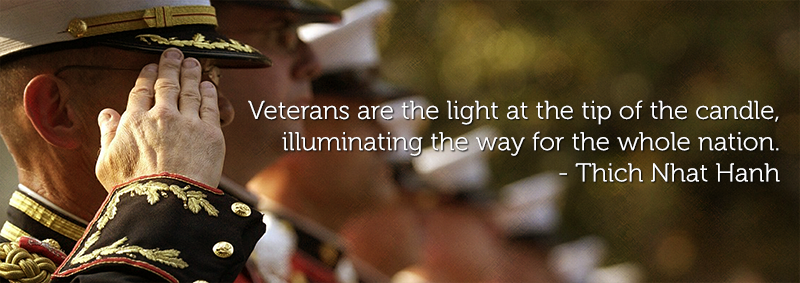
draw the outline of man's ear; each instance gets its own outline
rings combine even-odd
[[[79,135],[80,131],[77,127],[77,123],[73,121],[75,112],[67,102],[69,97],[69,86],[62,80],[50,74],[40,74],[29,81],[24,92],[24,106],[25,112],[28,118],[41,137],[52,145],[63,148],[70,149],[74,149],[78,147],[80,143]]]

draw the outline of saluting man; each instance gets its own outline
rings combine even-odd
[[[224,97],[218,98],[214,87],[219,67],[266,67],[269,60],[251,46],[224,37],[214,31],[216,24],[215,12],[207,1],[92,1],[70,2],[36,1],[11,1],[3,3],[0,13],[0,41],[2,116],[0,131],[17,165],[20,185],[10,200],[9,216],[0,233],[5,241],[7,271],[1,275],[10,280],[21,280],[26,277],[48,277],[54,270],[42,264],[38,274],[31,274],[29,263],[11,255],[23,251],[46,256],[56,264],[64,260],[58,251],[70,252],[84,233],[84,229],[114,187],[141,177],[166,172],[174,175],[147,178],[163,184],[179,184],[188,191],[203,192],[205,187],[216,187],[219,177],[217,160],[224,155],[224,143],[217,128],[232,121],[230,102]],[[135,267],[137,277],[189,280],[200,263],[186,257],[188,249],[166,241],[149,242],[141,231],[163,227],[168,219],[184,217],[182,209],[176,215],[147,218],[157,208],[169,208],[172,202],[161,201],[161,205],[128,211],[131,206],[117,206],[116,220],[110,219],[90,245],[84,242],[84,254],[106,247],[105,253],[126,247],[139,247],[138,251],[93,255],[92,261],[65,261],[64,276],[72,276],[73,266],[85,273],[118,260],[131,260],[126,268]],[[182,256],[168,256],[178,264],[163,264],[139,255],[160,249],[182,251]],[[247,248],[260,229],[251,229],[227,241]],[[124,214],[148,219],[124,228],[117,225]],[[204,200],[215,205],[234,201],[226,195],[212,194]],[[249,218],[229,222],[232,227],[258,227]],[[136,125],[167,118],[170,122],[157,129]],[[104,131],[104,149],[98,162],[101,136],[97,114]],[[41,245],[20,236],[31,236],[51,244]],[[181,144],[192,136],[205,142]],[[224,264],[207,270],[213,272],[231,267]],[[227,271],[215,274],[215,280],[230,276]],[[210,247],[198,255],[215,256]],[[115,128],[124,110],[123,126]],[[120,241],[116,246],[105,246],[109,240]],[[216,218],[230,214],[224,210]],[[202,59],[186,58],[184,54]]]
[[[68,252],[78,239],[78,248],[64,263],[58,276],[68,280],[76,276],[101,280],[231,281],[237,276],[255,241],[263,230],[259,215],[229,195],[230,189],[216,190],[225,149],[218,126],[231,123],[233,114],[231,104],[224,96],[217,97],[215,85],[219,83],[218,67],[264,67],[270,61],[249,45],[225,38],[214,32],[216,13],[207,1],[85,1],[79,2],[21,1],[5,2],[1,9],[2,71],[3,121],[0,131],[19,168],[20,190],[12,197],[9,221],[3,229],[3,237],[13,242],[6,251],[28,249],[59,262],[57,246],[16,240],[22,234],[44,239],[62,236],[60,247]],[[52,269],[41,274],[29,274],[27,267],[23,273],[11,270],[0,275],[15,280],[28,276],[48,276]],[[104,144],[96,168],[100,182],[93,176],[101,134]],[[83,225],[104,204],[84,234]],[[280,11],[299,11],[296,6],[282,5]],[[189,56],[204,58],[202,64]],[[113,192],[105,202],[106,190]]]

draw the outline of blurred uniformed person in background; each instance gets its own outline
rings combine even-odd
[[[560,221],[560,202],[564,189],[563,178],[554,173],[540,173],[505,186],[502,190],[501,204],[497,210],[498,224],[504,237],[504,250],[505,266],[500,282],[557,282],[561,281],[555,269],[551,267],[548,254],[553,246],[557,243],[556,239]]]
[[[423,235],[418,196],[424,191],[424,186],[411,163],[411,152],[401,150],[389,153],[389,161],[393,168],[394,178],[398,188],[399,196],[386,206],[363,212],[349,219],[340,231],[354,260],[359,276],[363,281],[380,282],[388,282],[395,273],[421,262],[422,257]],[[395,112],[391,120],[378,120],[394,136],[402,136],[408,138],[421,136],[427,127],[426,120],[420,119],[421,113],[414,119],[404,119],[401,112]],[[403,104],[409,105],[412,100],[417,105],[427,108],[428,102],[423,96],[414,95],[401,97],[383,104],[400,110]]]
[[[566,187],[564,178],[552,172],[544,172],[515,182],[505,186],[502,190],[501,204],[497,209],[497,222],[504,237],[503,246],[504,267],[499,282],[569,282],[573,283],[586,282],[641,282],[642,276],[640,268],[634,263],[623,263],[607,267],[600,267],[605,255],[605,241],[596,236],[586,236],[568,243],[559,243],[559,230],[561,222],[561,201]]]
[[[270,120],[264,118],[263,109],[258,120],[253,116],[252,111],[257,111],[262,101],[265,107],[269,105],[308,105],[313,97],[311,81],[320,75],[321,67],[317,57],[312,52],[307,44],[298,38],[297,28],[303,24],[322,22],[326,23],[339,21],[341,17],[339,12],[315,0],[305,1],[295,1],[247,0],[243,1],[213,0],[212,4],[217,10],[217,17],[220,23],[220,32],[246,42],[263,53],[269,56],[273,64],[270,68],[253,70],[225,69],[220,80],[220,90],[224,93],[237,94],[230,100],[240,116],[232,123],[223,129],[228,150],[226,154],[223,184],[239,185],[243,186],[262,169],[285,153],[281,145],[281,138],[284,132],[303,130],[303,120],[278,119]],[[255,109],[251,109],[251,102]]]
[[[298,27],[308,23],[325,23],[338,22],[342,19],[339,12],[318,1],[221,0],[213,0],[212,4],[217,8],[220,25],[219,31],[240,38],[266,54],[270,54],[273,64],[271,68],[255,70],[242,70],[226,69],[221,79],[220,90],[226,93],[236,93],[238,98],[232,101],[234,106],[244,116],[223,129],[227,147],[222,183],[225,187],[233,189],[250,203],[258,203],[258,198],[243,187],[254,175],[285,153],[280,145],[284,131],[304,131],[304,121],[285,119],[268,120],[264,118],[256,119],[250,115],[263,101],[263,106],[283,104],[287,106],[294,105],[300,106],[309,104],[313,96],[311,81],[322,73],[320,63],[307,44],[298,37]],[[249,262],[245,271],[237,278],[237,282],[271,282],[271,278],[261,274],[254,262]]]
[[[479,150],[474,146],[470,146],[467,151],[435,151],[431,148],[426,149],[421,155],[413,160],[414,168],[418,171],[429,190],[427,195],[423,200],[425,209],[422,214],[424,230],[424,255],[421,263],[397,274],[394,279],[398,282],[477,282],[496,281],[500,274],[502,265],[501,250],[501,238],[492,213],[497,201],[488,187],[490,172],[487,153]],[[470,140],[497,136],[496,130],[489,127],[483,127],[462,135]]]
[[[314,152],[298,152],[287,154],[250,181],[247,187],[262,197],[262,208],[274,215],[267,220],[268,231],[254,252],[253,257],[261,274],[269,281],[305,280],[315,282],[354,282],[358,279],[352,263],[345,253],[342,242],[336,234],[348,218],[360,212],[382,206],[397,196],[391,169],[384,152],[351,151],[339,152],[333,149]],[[344,131],[348,137],[376,137],[380,134],[387,135],[386,131],[377,120],[360,120],[355,115],[361,105],[376,105],[401,93],[387,87],[379,79],[377,72],[379,61],[377,48],[373,33],[379,18],[389,10],[389,2],[375,0],[363,2],[342,12],[342,24],[303,27],[300,35],[307,35],[309,44],[318,56],[324,74],[314,82],[314,104],[321,106],[349,106],[349,119],[306,120],[306,137],[321,137],[340,136]]]
[[[270,63],[267,58],[250,46],[215,33],[215,12],[208,1],[181,1],[92,1],[70,2],[34,1],[5,1],[0,9],[0,40],[2,115],[1,133],[17,164],[20,184],[10,201],[9,219],[2,228],[4,269],[0,275],[9,280],[47,281],[59,261],[65,262],[57,276],[68,280],[76,275],[84,279],[153,280],[157,278],[171,280],[231,280],[247,256],[227,254],[229,261],[213,263],[215,243],[234,244],[247,251],[254,244],[264,227],[252,217],[241,217],[228,209],[221,212],[216,207],[230,206],[237,200],[214,188],[219,182],[224,146],[219,126],[229,123],[233,117],[229,101],[215,92],[219,67],[265,67]],[[201,227],[218,225],[222,220],[230,232],[208,231]],[[97,212],[99,219],[85,232],[87,221]],[[76,245],[82,247],[65,259],[59,249],[68,252]],[[99,212],[108,191],[115,192]],[[204,234],[190,245],[183,237],[196,237]],[[161,188],[181,187],[169,194]],[[152,192],[165,198],[142,197]],[[181,221],[185,226],[174,226],[172,221]]]
[[[347,244],[347,249],[353,256],[355,266],[361,279],[367,282],[388,282],[394,274],[421,262],[423,243],[422,226],[419,209],[414,201],[413,195],[402,192],[401,197],[392,202],[386,207],[364,212],[350,219],[340,232]]]

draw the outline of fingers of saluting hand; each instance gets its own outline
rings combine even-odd
[[[198,117],[199,115],[198,111],[201,105],[201,91],[199,87],[201,80],[202,72],[200,64],[195,58],[188,58],[182,61],[182,70],[180,76],[180,85],[181,85],[178,108],[182,115],[189,117]]]
[[[218,96],[216,88],[214,84],[208,81],[203,81],[200,86],[200,92],[202,99],[200,107],[200,118],[204,121],[212,125],[220,126],[220,114],[218,104]]]
[[[179,110],[177,105],[178,97],[181,92],[181,68],[183,61],[183,55],[181,51],[175,48],[170,48],[163,52],[159,62],[157,79],[155,82],[155,101],[154,108],[163,108],[166,110]]]
[[[173,47],[163,53],[158,65],[150,64],[143,68],[130,94],[126,111],[134,112],[150,110],[152,108],[161,108],[158,110],[177,111],[186,116],[199,117],[201,111],[207,114],[204,116],[213,115],[219,116],[216,99],[216,91],[213,85],[210,86],[211,90],[201,90],[200,84],[202,77],[202,68],[198,60],[191,58],[185,59],[181,51]],[[213,101],[209,101],[209,106],[215,109],[202,109],[201,106],[205,108],[204,96],[213,96]]]
[[[132,113],[146,111],[150,109],[153,106],[154,92],[153,86],[157,78],[158,72],[158,64],[147,64],[142,70],[136,82],[129,95],[126,111]]]
[[[159,64],[150,64],[143,68],[130,94],[127,109],[121,116],[115,111],[107,109],[97,118],[101,129],[101,149],[96,167],[97,176],[108,191],[113,190],[114,186],[136,177],[164,172],[169,172],[186,176],[202,183],[214,186],[218,184],[224,159],[224,140],[219,125],[219,112],[217,104],[217,94],[215,86],[209,82],[201,82],[202,68],[195,58],[185,58],[178,49],[170,48],[162,54]]]

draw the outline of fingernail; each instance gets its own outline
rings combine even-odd
[[[199,65],[197,61],[196,60],[192,58],[188,58],[183,61],[183,67],[189,68],[193,68],[198,66]]]
[[[181,53],[179,50],[175,49],[168,49],[165,53],[166,58],[175,59],[180,59],[181,57]]]
[[[201,81],[201,87],[207,89],[211,89],[215,87],[215,85],[211,82],[207,81],[203,81],[202,83]]]
[[[111,116],[109,113],[103,112],[99,114],[98,120],[101,125],[103,125],[110,120]]]
[[[145,70],[149,72],[155,72],[157,71],[158,65],[156,64],[149,64],[145,66]]]

